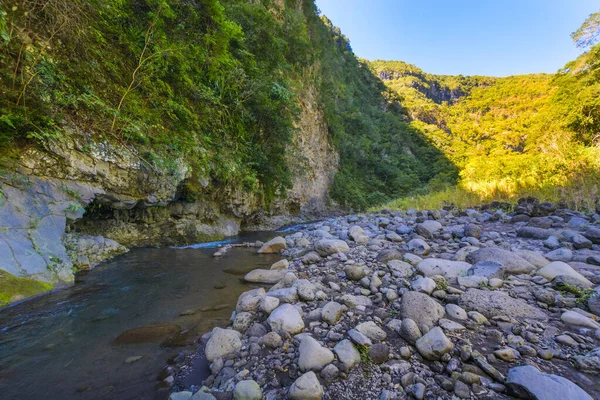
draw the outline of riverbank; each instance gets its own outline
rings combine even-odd
[[[599,398],[600,386],[596,378],[600,371],[600,296],[600,243],[599,214],[591,215],[532,201],[519,204],[512,213],[496,210],[384,212],[334,218],[311,225],[276,242],[272,250],[283,258],[270,269],[253,271],[245,278],[265,285],[241,294],[227,329],[216,328],[202,337],[197,350],[175,373],[172,399],[362,399],[449,398],[504,399],[529,393],[538,399]],[[211,365],[206,380],[194,382],[194,361],[206,358]]]

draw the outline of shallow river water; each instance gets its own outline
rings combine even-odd
[[[167,360],[181,351],[181,340],[165,345],[165,334],[161,334],[161,328],[152,328],[116,340],[125,330],[161,324],[167,332],[175,325],[190,331],[189,338],[195,338],[216,326],[226,325],[239,295],[251,287],[241,280],[244,274],[255,268],[267,268],[281,257],[274,255],[258,255],[255,248],[231,248],[225,257],[217,259],[212,256],[216,249],[204,246],[197,248],[139,248],[98,266],[88,273],[78,275],[73,287],[34,299],[0,311],[0,398],[7,400],[28,398],[43,399],[161,399],[168,397],[168,391],[157,389],[157,375]],[[278,234],[271,232],[236,237],[236,241],[266,240]]]

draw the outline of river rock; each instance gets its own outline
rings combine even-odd
[[[587,400],[593,400],[591,396],[578,386],[572,382],[562,377],[555,375],[543,373],[534,367],[529,365],[510,368],[506,382],[506,386],[510,394],[522,398],[526,398],[538,400],[564,400],[568,399]]]
[[[118,345],[147,343],[160,341],[181,331],[181,326],[174,324],[154,324],[146,326],[130,329],[123,332],[115,339],[114,343]]]
[[[253,380],[242,380],[236,384],[233,393],[233,400],[263,400],[262,392],[259,385]]]
[[[434,234],[442,229],[442,225],[438,221],[432,220],[427,220],[421,223],[420,223],[415,226],[415,232],[421,236],[425,237],[425,238],[429,239],[433,238]]]
[[[564,262],[559,261],[555,261],[548,264],[539,270],[537,271],[537,275],[541,276],[551,281],[558,276],[567,276],[571,277],[575,279],[580,283],[582,287],[586,288],[590,288],[594,285],[589,280],[582,275],[576,271],[569,265]]]
[[[521,299],[515,299],[500,291],[488,291],[477,289],[468,289],[460,298],[459,302],[460,306],[469,311],[476,311],[488,318],[504,315],[514,318],[548,319],[546,314],[540,309],[531,306],[525,301]]]
[[[294,303],[298,301],[298,291],[297,287],[293,286],[292,287],[279,289],[270,291],[266,295],[278,299],[280,303]]]
[[[247,331],[254,322],[254,314],[249,312],[241,312],[236,314],[233,323],[233,329],[239,332],[243,333]]]
[[[582,356],[580,355],[574,357],[575,363],[575,367],[582,372],[594,375],[600,375],[600,347],[593,350]]]
[[[278,298],[266,295],[265,295],[259,304],[259,310],[268,315],[279,306],[280,302]]]
[[[269,332],[262,336],[259,341],[259,345],[261,345],[271,349],[275,349],[280,347],[283,343],[283,341],[280,335],[275,332]]]
[[[460,320],[467,320],[468,318],[466,311],[457,305],[453,304],[447,304],[445,308],[445,310],[449,317],[453,319]]]
[[[321,316],[322,320],[326,322],[330,325],[336,325],[339,320],[343,314],[344,308],[341,304],[332,301],[327,303],[322,309]]]
[[[487,279],[496,278],[503,279],[505,274],[503,265],[499,262],[495,261],[484,260],[476,263],[467,271],[467,276],[479,276],[489,278]]]
[[[416,322],[409,318],[403,319],[398,334],[404,339],[411,344],[414,344],[418,339],[422,337],[422,334]]]
[[[355,329],[363,334],[373,341],[382,341],[386,339],[387,334],[372,321],[368,321],[357,325]]]
[[[299,348],[299,358],[298,365],[302,371],[315,370],[319,371],[326,365],[332,362],[334,358],[332,351],[322,346],[313,338],[309,336],[305,336],[301,341]]]
[[[445,354],[451,351],[453,347],[452,343],[446,336],[440,327],[434,327],[425,335],[416,341],[416,348],[423,357],[429,360],[438,360]]]
[[[249,312],[256,311],[260,303],[266,294],[265,290],[263,288],[259,288],[243,292],[239,297],[236,306],[236,312],[242,312],[246,311]]]
[[[369,307],[372,306],[372,300],[365,296],[359,295],[361,296],[356,296],[350,295],[346,294],[348,295],[343,295],[339,300],[344,303],[347,307],[351,308],[355,308],[359,306]]]
[[[359,281],[366,276],[366,273],[363,265],[359,264],[351,264],[347,266],[344,270],[347,279],[354,281]]]
[[[275,270],[255,269],[246,274],[244,278],[245,281],[253,283],[274,284],[278,282],[283,279],[287,272],[287,270]]]
[[[353,368],[361,362],[361,356],[359,352],[351,341],[347,339],[344,339],[335,346],[333,350],[342,364],[349,370]]]
[[[600,228],[592,227],[590,227],[583,233],[583,237],[584,236],[593,243],[596,244],[600,244]]]
[[[435,300],[425,294],[417,292],[407,292],[402,297],[400,308],[400,315],[404,318],[409,318],[415,321],[421,332],[428,332],[445,314],[444,308]]]
[[[428,294],[431,294],[436,287],[436,283],[433,279],[426,277],[420,277],[416,279],[411,283],[411,288],[416,291],[421,292]]]
[[[505,273],[514,275],[519,274],[527,274],[536,270],[535,266],[523,258],[512,252],[498,248],[487,247],[489,248],[482,248],[470,253],[466,257],[466,261],[472,264],[475,264],[482,261],[495,261],[501,264],[504,268]]]
[[[462,275],[466,275],[467,271],[471,268],[471,264],[465,262],[434,258],[428,258],[418,263],[416,269],[424,275],[427,276],[440,275],[447,278]]]
[[[577,326],[586,327],[592,329],[600,329],[600,324],[592,319],[574,311],[566,310],[561,316],[561,320],[566,324]]]
[[[302,317],[296,308],[289,304],[283,304],[274,310],[270,315],[267,321],[271,327],[272,331],[277,332],[281,330],[285,331],[291,334],[296,334],[300,332],[304,329],[304,323]]]
[[[311,371],[300,376],[291,386],[288,395],[290,400],[320,400],[323,396],[323,389],[315,373]]]
[[[320,256],[324,257],[335,254],[340,253],[345,253],[349,251],[348,245],[345,241],[341,240],[331,239],[321,239],[315,243],[315,249],[319,254]]]
[[[403,261],[399,260],[391,260],[386,263],[388,267],[392,272],[395,277],[402,278],[406,278],[412,276],[414,272],[414,268],[409,264]]]
[[[273,270],[280,270],[287,269],[289,266],[289,262],[287,259],[283,259],[271,265],[270,269]]]
[[[299,279],[293,283],[297,290],[298,296],[301,300],[306,301],[315,301],[315,295],[317,288],[313,283],[306,279]]]
[[[408,250],[419,255],[424,256],[429,254],[431,249],[431,248],[424,240],[419,238],[417,238],[410,240],[407,244],[407,246]],[[401,257],[396,258],[401,260]]]
[[[538,268],[544,267],[546,265],[551,262],[541,254],[537,252],[529,250],[524,249],[516,250],[516,254]]]
[[[570,249],[564,248],[558,248],[545,254],[546,258],[552,261],[559,261],[568,262],[572,261],[573,257],[573,253]]]
[[[356,225],[351,227],[348,231],[348,235],[357,243],[367,243],[370,239],[366,236],[365,232],[362,227]]]
[[[286,240],[282,237],[278,236],[265,243],[258,251],[258,253],[262,253],[266,254],[271,253],[278,253],[282,250],[286,249],[287,245]]]
[[[205,347],[205,352],[207,360],[211,362],[215,360],[216,358],[225,356],[236,352],[240,350],[242,346],[241,339],[242,336],[240,332],[229,329],[222,329],[217,327],[213,329],[212,334]]]

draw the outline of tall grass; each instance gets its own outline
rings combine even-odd
[[[511,203],[516,203],[519,198],[531,196],[538,198],[541,202],[548,201],[554,203],[562,203],[569,208],[585,212],[592,212],[599,203],[600,193],[600,171],[590,171],[587,173],[578,175],[565,185],[559,186],[524,187],[516,183],[505,180],[490,182],[462,182],[457,185],[438,190],[433,190],[427,193],[396,199],[381,206],[373,208],[369,211],[375,211],[383,209],[396,210],[403,210],[412,209],[425,210],[440,209],[447,206],[452,206],[458,209],[464,209],[483,205],[495,201]]]

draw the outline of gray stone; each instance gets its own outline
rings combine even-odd
[[[416,269],[424,275],[427,276],[440,275],[447,278],[452,277],[456,277],[462,275],[466,275],[471,266],[468,262],[456,261],[434,258],[429,258],[422,261],[417,265]]]
[[[344,269],[346,276],[347,279],[354,281],[359,281],[366,276],[366,273],[363,265],[357,264],[350,264]]]
[[[453,347],[452,341],[450,341],[439,327],[435,327],[429,331],[429,332],[416,341],[416,348],[423,357],[429,360],[438,360],[445,354],[451,351]]]
[[[301,376],[291,385],[288,396],[290,400],[320,400],[324,395],[323,389],[317,377],[314,372],[310,371]]]
[[[233,392],[233,396],[234,400],[262,400],[262,392],[259,385],[253,380],[243,380],[236,384]]]
[[[355,329],[373,341],[381,341],[385,340],[386,336],[387,336],[385,332],[380,328],[372,321],[368,321],[357,325]]]
[[[471,311],[476,311],[489,318],[503,315],[515,318],[548,319],[546,314],[541,310],[528,304],[524,300],[512,298],[503,292],[495,291],[486,291],[478,289],[469,289],[460,297],[459,304],[465,309]]]
[[[466,256],[466,261],[475,264],[482,261],[495,261],[501,264],[504,268],[505,273],[510,274],[526,274],[536,270],[535,266],[516,254],[503,249],[488,247],[490,248],[483,248],[470,253]]]
[[[509,393],[517,397],[534,399],[539,400],[563,400],[567,399],[588,400],[594,400],[585,391],[570,381],[562,377],[541,372],[534,367],[529,365],[511,368],[508,373],[506,384]]]
[[[329,302],[322,308],[321,316],[322,320],[326,322],[330,325],[334,325],[338,322],[342,315],[344,309],[342,305],[336,302]]]
[[[313,338],[309,336],[305,336],[301,341],[299,348],[299,358],[298,365],[302,371],[315,370],[319,371],[326,365],[330,363],[334,360],[334,355],[330,350],[322,346]]]
[[[421,331],[426,332],[434,326],[445,313],[444,308],[435,300],[425,294],[416,292],[407,292],[402,297],[400,308],[400,315],[404,318],[409,318],[415,321]]]
[[[282,237],[278,236],[265,243],[258,251],[258,253],[278,253],[282,250],[286,249],[287,245],[285,239]]]
[[[244,292],[239,296],[236,307],[236,312],[242,312],[247,311],[249,312],[256,311],[261,301],[266,294],[264,288],[259,288]]]
[[[361,359],[361,355],[354,345],[350,340],[344,339],[335,346],[333,350],[337,356],[340,361],[349,369],[353,368],[360,363]]]
[[[257,283],[274,284],[282,280],[287,272],[286,270],[274,270],[256,269],[249,272],[243,279],[248,282]]]
[[[315,249],[320,256],[324,257],[338,253],[345,253],[349,251],[348,245],[345,241],[334,239],[321,239],[315,243]]]
[[[407,246],[408,250],[419,255],[424,256],[429,254],[431,249],[430,246],[422,239],[417,238],[410,240],[407,244]]]
[[[388,269],[389,267],[395,277],[404,278],[410,277],[414,272],[414,268],[409,264],[403,261],[399,260],[391,260],[387,262]]]
[[[227,329],[222,329],[217,327],[213,329],[212,334],[205,347],[205,352],[207,360],[211,362],[215,360],[216,358],[225,356],[236,352],[240,350],[242,346],[241,339],[242,335],[238,331]]]
[[[285,331],[291,334],[295,334],[301,332],[304,327],[304,323],[300,314],[296,308],[289,304],[283,304],[277,308],[272,312],[267,320],[273,331],[277,332],[281,330]]]
[[[416,291],[421,292],[428,294],[431,294],[436,287],[436,284],[434,280],[430,278],[426,277],[420,277],[416,279],[411,283],[411,288]]]
[[[496,278],[503,279],[505,274],[504,268],[502,264],[496,261],[485,260],[475,263],[467,272],[467,276],[480,276],[488,278]]]
[[[594,285],[589,280],[582,275],[576,271],[569,265],[563,262],[559,261],[555,261],[548,264],[542,268],[538,270],[536,274],[545,278],[551,281],[558,276],[568,276],[573,278],[580,282],[581,285],[586,288],[590,288]]]
[[[404,318],[402,322],[399,332],[398,332],[401,337],[411,344],[414,344],[422,335],[421,331],[415,321],[409,318]]]

